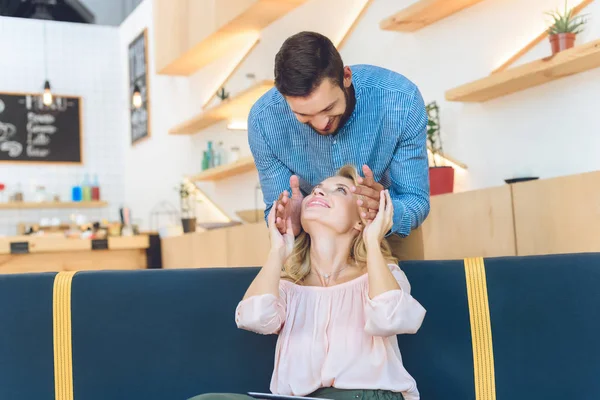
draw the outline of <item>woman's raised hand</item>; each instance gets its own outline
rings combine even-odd
[[[271,253],[274,253],[281,257],[282,262],[285,262],[292,252],[295,239],[291,218],[288,216],[286,220],[286,231],[282,235],[276,225],[276,212],[278,204],[276,200],[268,215],[268,221],[271,243]]]
[[[372,246],[379,247],[381,242],[393,225],[393,205],[388,190],[382,190],[380,193],[380,200],[379,209],[373,221],[368,222],[363,231],[363,237],[367,246]]]

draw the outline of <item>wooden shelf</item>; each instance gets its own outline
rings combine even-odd
[[[198,175],[190,178],[193,181],[216,181],[221,180],[254,170],[256,169],[253,157],[249,156],[241,159],[234,163],[212,168],[204,171]]]
[[[254,103],[265,93],[274,86],[274,82],[266,80],[259,83],[239,94],[227,100],[212,108],[208,109],[199,115],[169,130],[169,134],[193,134],[212,125],[221,121],[236,118],[247,118],[250,110]]]
[[[81,202],[16,202],[0,203],[0,210],[27,209],[60,209],[83,208],[101,208],[105,207],[109,204],[104,201],[83,201]]]
[[[599,67],[600,67],[600,39],[557,53],[556,55],[503,71],[447,91],[445,96],[448,101],[475,102],[482,102],[544,84],[551,81]]]
[[[517,52],[501,65],[495,69],[492,73],[497,73],[508,69],[511,65],[528,52],[538,44],[548,37],[547,28],[530,42]],[[572,16],[576,16],[578,14],[586,7],[595,0],[582,0],[578,5],[572,8]]]
[[[307,0],[226,0],[213,1],[209,10],[204,1],[190,0],[158,0],[154,2],[156,34],[155,33],[156,49],[155,60],[159,74],[189,76],[210,63],[245,46],[259,35],[262,30],[300,5],[304,4]]]
[[[394,15],[384,20],[380,24],[380,29],[387,30],[405,32],[414,32],[462,10],[483,1],[484,0],[420,0],[410,6]]]

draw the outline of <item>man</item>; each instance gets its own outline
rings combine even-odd
[[[276,213],[276,225],[284,233],[286,216],[291,216],[295,236],[301,232],[300,208],[303,197],[311,191],[313,186],[333,174],[342,166],[349,163],[362,170],[364,177],[360,186],[351,189],[365,200],[358,200],[362,216],[371,221],[377,214],[381,189],[389,188],[395,212],[392,230],[388,239],[396,256],[400,256],[399,243],[393,236],[405,237],[422,223],[429,213],[429,184],[426,139],[427,115],[422,97],[417,87],[402,75],[382,68],[367,65],[345,66],[334,44],[323,35],[312,32],[301,32],[286,39],[275,59],[275,87],[260,98],[252,107],[248,120],[249,145],[257,167],[266,205],[265,216],[269,213],[275,200],[280,200]]]

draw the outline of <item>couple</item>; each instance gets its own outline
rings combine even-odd
[[[251,284],[236,310],[235,319],[239,328],[262,334],[279,334],[270,391],[276,394],[305,396],[335,399],[390,399],[419,400],[415,381],[404,368],[395,335],[417,333],[427,311],[410,295],[410,284],[394,258],[384,237],[391,227],[393,219],[393,207],[388,190],[380,191],[379,210],[372,221],[362,216],[357,201],[360,196],[351,190],[359,184],[359,177],[354,166],[343,166],[336,175],[324,180],[301,203],[301,233],[295,238],[290,217],[285,221],[286,231],[282,234],[277,227],[275,214],[279,204],[273,204],[268,219],[271,241],[271,250],[265,264]],[[228,394],[204,394],[193,400],[220,399],[248,399],[246,395]]]

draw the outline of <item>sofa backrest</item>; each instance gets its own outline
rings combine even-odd
[[[571,255],[485,259],[485,269],[491,338],[490,352],[482,351],[485,346],[474,342],[471,322],[475,311],[473,285],[467,286],[464,261],[432,261],[404,262],[401,266],[411,282],[413,295],[428,311],[421,330],[415,335],[400,335],[399,342],[405,365],[416,380],[423,399],[483,399],[490,379],[481,375],[491,371],[497,399],[523,400],[571,398],[600,399],[600,344],[597,340],[600,326],[596,310],[600,305],[600,254]],[[274,356],[275,336],[262,336],[236,329],[234,318],[235,307],[258,270],[254,268],[218,269],[79,272],[72,279],[70,314],[74,400],[137,399],[184,399],[205,392],[225,392],[268,391]],[[56,321],[61,316],[53,316],[54,273],[0,276],[0,399],[38,400],[54,398]],[[491,354],[493,362],[484,363]]]

